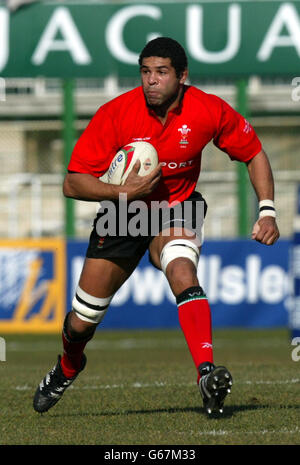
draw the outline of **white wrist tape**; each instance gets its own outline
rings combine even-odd
[[[261,200],[259,203],[259,218],[262,218],[266,216],[271,216],[275,218],[276,218],[276,211],[275,207],[274,202],[275,201],[267,199],[265,200]]]

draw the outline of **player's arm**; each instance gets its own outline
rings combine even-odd
[[[263,203],[259,205],[268,205],[262,207],[259,218],[255,224],[252,231],[252,239],[267,245],[271,245],[275,243],[279,237],[279,231],[276,223],[275,214],[275,209],[272,211],[272,202],[261,202],[267,200],[274,201],[274,181],[272,172],[268,158],[263,149],[257,155],[250,160],[247,164],[248,171],[250,179],[256,193],[259,202]]]
[[[137,162],[128,177],[125,185],[121,186],[104,183],[94,176],[89,174],[81,173],[67,173],[64,180],[63,187],[63,194],[67,197],[73,198],[77,200],[91,201],[112,200],[118,200],[120,194],[127,194],[127,200],[130,201],[142,198],[148,195],[157,187],[161,174],[161,165],[158,165],[149,175],[143,176],[138,176],[139,164],[141,162]]]

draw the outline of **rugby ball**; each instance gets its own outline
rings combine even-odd
[[[123,185],[137,160],[140,160],[141,165],[138,174],[140,176],[144,176],[150,173],[158,164],[158,157],[156,149],[150,143],[142,141],[138,141],[129,144],[120,149],[114,157],[107,172],[107,182],[111,184]]]

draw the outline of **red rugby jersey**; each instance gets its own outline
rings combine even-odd
[[[90,174],[96,177],[102,176],[108,169],[111,161],[118,150],[129,143],[140,140],[150,142],[157,150],[159,161],[163,164],[161,180],[157,188],[146,200],[166,200],[170,203],[174,201],[182,201],[188,198],[194,190],[199,177],[201,166],[201,152],[211,139],[217,147],[228,154],[231,159],[246,162],[255,156],[261,149],[261,144],[252,126],[238,113],[222,99],[214,95],[208,94],[192,86],[185,86],[183,97],[179,106],[169,112],[167,122],[163,125],[152,110],[146,104],[141,86],[114,99],[100,107],[79,139],[73,151],[68,168],[71,171]]]

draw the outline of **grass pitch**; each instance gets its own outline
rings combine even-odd
[[[256,331],[252,330],[214,330],[215,364],[225,364],[232,373],[234,381],[232,392],[226,400],[223,416],[210,418],[204,412],[201,398],[196,385],[196,372],[182,333],[178,330],[166,331],[98,331],[85,352],[89,361],[86,368],[57,404],[48,412],[41,416],[32,409],[32,399],[38,383],[56,362],[57,355],[61,350],[61,336],[4,335],[7,345],[6,362],[0,362],[0,445],[218,445],[274,445],[300,445],[300,370],[300,363],[292,360],[292,348],[287,330]]]

